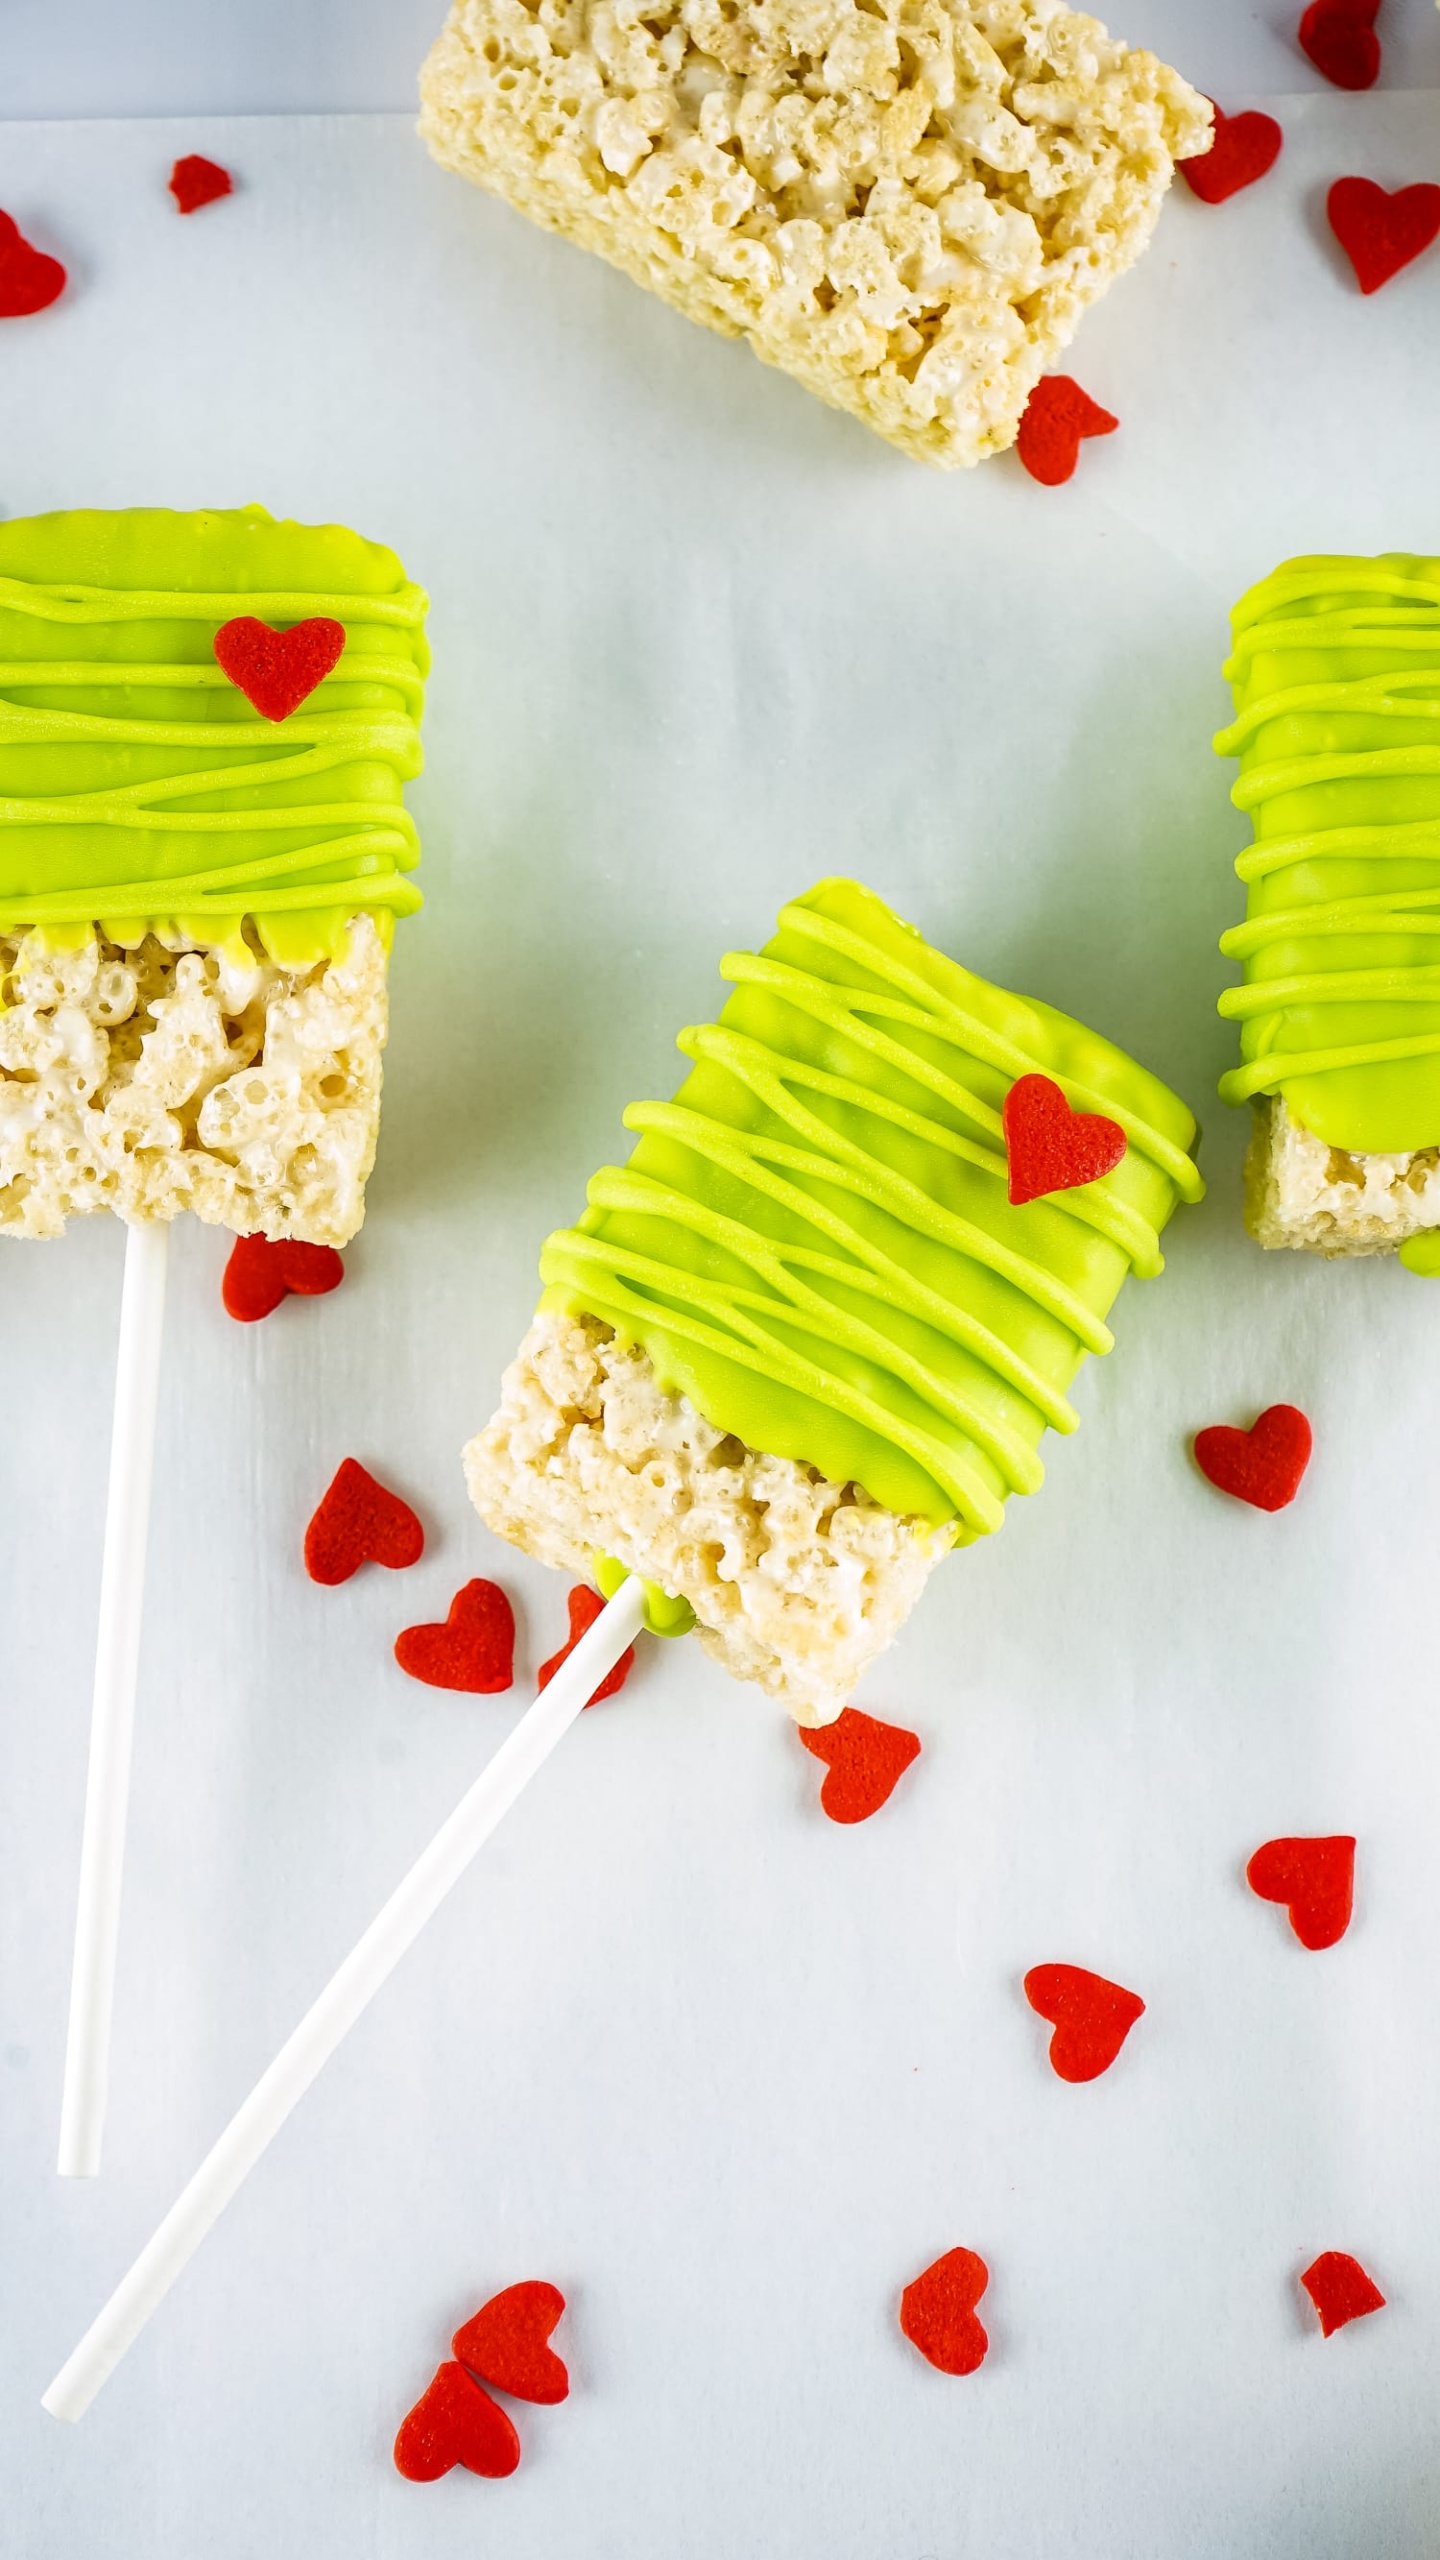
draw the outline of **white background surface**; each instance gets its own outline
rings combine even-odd
[[[264,501],[391,539],[434,596],[422,917],[400,931],[382,1154],[343,1290],[242,1331],[219,1308],[224,1240],[190,1222],[175,1237],[107,2170],[93,2188],[53,2177],[122,1234],[109,1221],[0,1255],[7,1375],[0,1830],[4,2549],[21,2560],[254,2560],[257,2554],[600,2560],[1421,2560],[1440,2541],[1436,1682],[1433,1603],[1440,1296],[1397,1269],[1260,1257],[1238,1225],[1239,1124],[1212,1099],[1231,1039],[1212,1013],[1241,827],[1210,751],[1228,602],[1292,548],[1440,547],[1434,430],[1440,254],[1363,303],[1319,220],[1330,177],[1440,175],[1440,96],[1344,100],[1307,86],[1275,177],[1217,212],[1176,191],[1150,259],[1085,327],[1074,370],[1124,421],[1063,491],[1037,490],[1012,460],[938,479],[428,164],[408,118],[11,128],[0,135],[1,202],[72,265],[72,292],[0,349],[0,507]],[[1170,1272],[1125,1294],[1116,1353],[1080,1381],[1083,1425],[997,1539],[949,1566],[859,1702],[921,1731],[925,1754],[876,1821],[842,1832],[817,1813],[819,1772],[776,1713],[685,1648],[650,1649],[621,1700],[585,1720],[346,2047],[78,2431],[46,2419],[37,2395],[236,2101],[516,1713],[564,1625],[564,1586],[490,1541],[466,1509],[457,1459],[528,1316],[537,1243],[621,1142],[622,1102],[673,1086],[672,1032],[715,1007],[719,951],[763,937],[780,899],[828,868],[855,869],[972,966],[1080,1012],[1171,1078],[1203,1112],[1210,1199],[1172,1227]],[[403,2484],[388,2463],[394,2427],[479,2299],[529,2274],[565,2288],[571,2401],[518,2415],[526,2460],[509,2483]],[[318,1592],[299,1565],[304,1520],[347,1452],[418,1502],[431,1542],[419,1568]],[[504,1580],[523,1622],[514,1696],[464,1699],[407,1683],[388,1647],[477,1570]],[[1318,1453],[1299,1502],[1273,1520],[1224,1503],[1190,1471],[1187,1435],[1283,1396],[1313,1414]],[[1052,1957],[1095,1965],[1150,2003],[1118,2066],[1088,2089],[1053,2078],[1019,1976]],[[1361,1837],[1357,1922],[1333,1953],[1307,1957],[1241,1874],[1267,1835],[1341,1828]],[[956,2242],[988,2258],[990,2359],[966,2382],[933,2375],[895,2329],[900,2285]],[[1354,2249],[1391,2297],[1386,2313],[1322,2344],[1294,2277],[1322,2247]],[[237,197],[181,223],[163,190],[171,157],[194,147],[234,166]],[[1218,11],[1135,8],[1133,31],[1197,21],[1185,65],[1218,88]],[[36,9],[9,14],[34,40],[34,105],[56,104],[63,67]]]

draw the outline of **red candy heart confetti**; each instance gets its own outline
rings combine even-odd
[[[901,2330],[927,2361],[943,2372],[960,2376],[977,2370],[987,2352],[990,2340],[974,2309],[987,2288],[990,2273],[983,2259],[968,2249],[956,2247],[944,2254],[903,2290],[899,2315]]]
[[[336,666],[345,646],[345,627],[327,616],[312,617],[279,632],[251,615],[235,617],[217,630],[212,649],[221,669],[265,719],[278,724],[290,716]]]
[[[537,1676],[537,1690],[544,1690],[606,1605],[589,1587],[581,1585],[572,1589],[568,1598],[570,1637],[559,1651],[542,1663]],[[634,1645],[628,1647],[587,1702],[587,1708],[617,1693],[623,1685],[634,1662]]]
[[[345,1274],[341,1255],[335,1248],[286,1239],[273,1242],[258,1233],[238,1238],[227,1261],[222,1283],[222,1299],[226,1310],[237,1322],[255,1322],[271,1314],[287,1295],[314,1296],[326,1294],[338,1287]]]
[[[1259,1898],[1287,1906],[1291,1927],[1303,1946],[1315,1952],[1337,1943],[1347,1930],[1352,1914],[1356,1840],[1352,1835],[1288,1837],[1269,1841],[1255,1852],[1246,1868],[1247,1883]]]
[[[0,318],[31,315],[49,306],[59,297],[67,281],[67,271],[60,261],[34,248],[23,236],[13,218],[0,211]]]
[[[1327,196],[1327,214],[1331,230],[1353,266],[1362,294],[1372,294],[1427,249],[1440,233],[1440,185],[1419,182],[1389,193],[1368,178],[1349,176],[1335,181]]]
[[[530,2279],[498,2292],[454,2334],[452,2354],[482,2381],[524,2400],[547,2405],[564,2401],[570,2388],[567,2367],[546,2343],[566,2308],[564,2295],[550,2283]]]
[[[395,1658],[404,1672],[427,1685],[480,1694],[497,1694],[512,1686],[515,1631],[513,1611],[505,1592],[495,1583],[475,1577],[456,1593],[444,1623],[422,1623],[403,1630],[394,1643]]]
[[[1300,18],[1297,41],[1312,63],[1331,84],[1349,91],[1361,91],[1373,85],[1381,65],[1381,47],[1373,28],[1380,0],[1311,0]]]
[[[312,1581],[330,1587],[348,1580],[364,1562],[371,1561],[391,1569],[403,1569],[417,1562],[424,1549],[424,1531],[414,1509],[378,1481],[353,1458],[345,1458],[307,1526],[303,1560]]]
[[[459,2464],[482,2477],[506,2477],[517,2468],[521,2455],[520,2441],[510,2417],[458,2362],[445,2362],[438,2369],[429,2387],[404,2419],[395,2439],[393,2457],[396,2469],[411,2481],[433,2481]]]
[[[1042,377],[1031,394],[1018,428],[1015,452],[1031,477],[1046,486],[1061,485],[1073,476],[1082,439],[1109,434],[1119,426],[1118,418],[1094,402],[1069,375]]]
[[[1201,1471],[1216,1488],[1249,1505],[1273,1513],[1294,1500],[1312,1453],[1313,1435],[1307,1417],[1289,1404],[1278,1404],[1263,1411],[1249,1431],[1232,1426],[1209,1426],[1195,1435],[1192,1452]]]
[[[1053,1192],[1089,1184],[1115,1168],[1127,1150],[1126,1134],[1118,1124],[1100,1115],[1073,1111],[1058,1085],[1039,1073],[1021,1076],[1007,1092],[1002,1118],[1009,1172],[1009,1201],[1020,1206]]]
[[[201,155],[194,154],[175,159],[167,185],[181,214],[186,215],[231,193],[233,188],[232,176],[223,166]]]
[[[1131,2028],[1145,2011],[1145,2003],[1137,1994],[1093,1972],[1065,1963],[1047,1963],[1028,1970],[1023,1985],[1029,2005],[1054,2027],[1048,2056],[1056,2075],[1070,2083],[1083,2083],[1098,2077],[1114,2063]]]
[[[1214,138],[1209,152],[1178,164],[1179,173],[1193,194],[1207,205],[1219,205],[1266,174],[1278,159],[1283,143],[1282,127],[1273,117],[1253,110],[1230,116],[1215,105]]]
[[[1323,2334],[1328,2338],[1338,2329],[1385,2306],[1386,2299],[1354,2256],[1344,2252],[1326,2251],[1317,2258],[1299,2279],[1312,2301],[1319,2316]]]
[[[918,1755],[922,1746],[917,1735],[848,1707],[830,1724],[817,1728],[797,1728],[799,1741],[829,1768],[819,1796],[822,1811],[836,1823],[851,1824],[866,1820],[884,1805],[904,1771]]]

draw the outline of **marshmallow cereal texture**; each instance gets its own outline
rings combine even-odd
[[[590,1580],[600,1551],[691,1604],[701,1645],[735,1677],[756,1683],[806,1727],[834,1721],[868,1663],[894,1638],[952,1537],[949,1530],[891,1512],[854,1486],[832,1483],[812,1467],[756,1452],[713,1428],[685,1398],[661,1388],[647,1354],[593,1318],[541,1312],[504,1379],[500,1411],[464,1453],[470,1496],[489,1527],[542,1561]]]
[[[758,355],[921,460],[946,467],[972,464],[1013,443],[1030,391],[1072,338],[1084,311],[1146,248],[1176,161],[1209,148],[1212,109],[1174,70],[1112,39],[1095,19],[1043,0],[636,0],[458,0],[422,74],[422,132],[439,160],[580,245],[597,251],[696,321],[747,340]]]
[[[1248,1229],[1264,1247],[1292,1247],[1329,1257],[1392,1252],[1417,1235],[1440,1230],[1440,1146],[1403,1154],[1366,1154],[1331,1146],[1293,1119],[1282,1096],[1263,1096],[1253,1104],[1254,1127],[1245,1165],[1245,1216]]]
[[[133,948],[116,944],[100,928],[62,937],[39,930],[0,936],[0,1235],[54,1237],[72,1214],[103,1208],[134,1218],[168,1220],[183,1211],[234,1230],[343,1246],[359,1228],[378,1127],[382,1050],[387,1030],[386,946],[372,916],[354,916],[341,955],[288,967],[271,962],[241,936],[212,945],[148,933]]]

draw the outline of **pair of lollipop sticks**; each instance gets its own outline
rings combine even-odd
[[[663,1181],[638,1148],[628,1178],[606,1168],[591,1182],[592,1224],[551,1238],[541,1268],[560,1271],[578,1256],[604,1331],[613,1298],[642,1275],[627,1222],[637,1201],[645,1224],[651,1316],[765,1376],[768,1415],[807,1394],[831,1359],[829,1429],[867,1434],[878,1482],[890,1457],[896,1488],[929,1483],[946,1545],[945,1505],[970,1504],[978,1526],[997,1526],[1000,1506],[979,1469],[984,1450],[996,1449],[1023,1483],[1014,1378],[1030,1382],[1036,1438],[1083,1349],[1108,1346],[1102,1318],[1130,1269],[1159,1270],[1157,1232],[1179,1199],[1202,1188],[1187,1150],[1195,1125],[1182,1103],[1098,1036],[961,972],[857,884],[830,880],[789,906],[763,955],[730,954],[723,969],[737,984],[718,1027],[682,1034],[681,1048],[701,1061],[674,1106],[636,1105],[632,1126],[663,1129]],[[621,1524],[602,1502],[575,1533],[611,1597],[589,1631],[499,1750],[281,2049],[43,2397],[52,2415],[80,2417],[318,2073],[486,1839],[643,1626],[671,1633],[718,1599],[699,1584],[659,1600],[642,1560],[609,1561]],[[563,1466],[509,1442],[502,1413],[466,1456],[480,1509],[555,1491]],[[689,1260],[667,1264],[667,1233],[721,1232],[703,1196],[716,1169],[730,1212],[724,1235],[737,1256],[749,1250],[757,1286],[700,1285]],[[1104,1121],[1108,1170],[1053,1162],[1056,1145],[1085,1143],[1085,1123],[1036,1063],[1054,1064],[1079,1093],[1095,1078],[1127,1123]],[[1011,1104],[1026,1083],[1071,1127],[1042,1138],[1041,1199],[1015,1181]],[[805,1624],[833,1513],[850,1513],[842,1540],[888,1519],[914,1545],[915,1523],[845,1496],[843,1478],[829,1487],[809,1569],[796,1569],[794,1596]],[[902,1406],[847,1382],[847,1351],[858,1326],[877,1357],[892,1298],[900,1337],[891,1352],[907,1383]],[[778,1205],[770,1168],[784,1164],[788,1222],[769,1243],[734,1219],[738,1177]],[[916,1357],[919,1312],[964,1350],[949,1376]],[[775,1664],[799,1678],[806,1646],[791,1629],[772,1637]],[[772,1141],[753,1126],[756,1084],[791,1136]],[[806,1201],[829,1242],[825,1256],[794,1234]],[[572,1318],[548,1313],[538,1325],[569,1327],[570,1349],[595,1338]],[[706,1426],[671,1395],[670,1430]],[[892,1256],[908,1248],[927,1274],[922,1286]],[[872,1653],[893,1630],[893,1620],[861,1631]],[[795,1491],[815,1483],[813,1466],[791,1462]],[[646,1319],[629,1301],[613,1310],[639,1329]],[[869,1314],[856,1318],[851,1302],[869,1283]],[[685,1131],[688,1176],[670,1141]],[[808,1061],[812,1038],[829,1064]]]

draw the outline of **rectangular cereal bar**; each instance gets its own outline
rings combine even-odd
[[[807,1725],[834,1719],[866,1666],[896,1633],[943,1555],[1000,1525],[1008,1495],[1038,1487],[1043,1432],[1077,1426],[1066,1392],[1085,1355],[1111,1347],[1105,1318],[1128,1273],[1161,1270],[1158,1235],[1179,1199],[1199,1197],[1192,1115],[1166,1087],[1096,1033],[966,973],[857,883],[830,879],[785,908],[763,953],[731,952],[720,966],[734,988],[718,1020],[679,1035],[692,1070],[672,1102],[635,1104],[624,1117],[639,1140],[627,1164],[595,1175],[583,1217],[544,1246],[540,1310],[504,1382],[499,1412],[465,1453],[471,1495],[488,1526],[534,1556],[585,1578],[610,1559],[692,1610],[703,1646],[737,1677],[757,1682]],[[1049,1079],[1056,1108],[1108,1115],[1125,1138],[1113,1170],[1015,1203],[1002,1114],[1023,1077]]]
[[[759,356],[924,462],[966,466],[1012,444],[1032,388],[1073,336],[1083,312],[1146,248],[1176,160],[1205,151],[1211,136],[1210,104],[1155,57],[1112,40],[1094,18],[1039,0],[656,0],[457,0],[422,74],[422,131],[437,159],[649,286],[689,318],[747,341]]]

